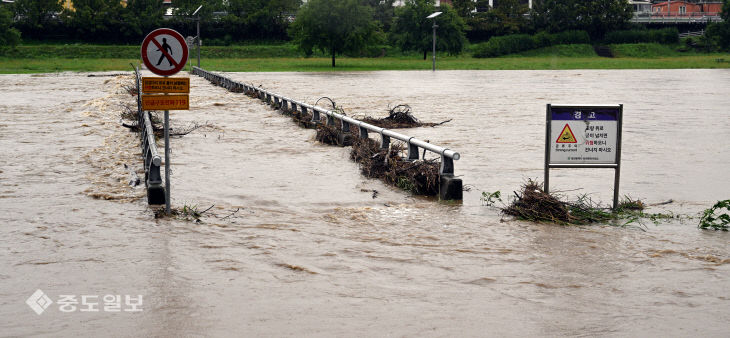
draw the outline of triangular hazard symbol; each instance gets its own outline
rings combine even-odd
[[[561,132],[560,135],[556,141],[556,143],[577,143],[577,141],[569,125],[567,123]]]

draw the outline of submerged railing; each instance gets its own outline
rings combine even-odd
[[[160,172],[161,161],[161,157],[158,152],[155,140],[154,130],[150,118],[150,112],[142,110],[141,99],[142,92],[141,87],[141,75],[138,67],[133,67],[135,74],[135,82],[137,93],[137,115],[138,119],[137,124],[140,135],[140,142],[145,172],[145,184],[147,188],[147,192],[148,204],[165,204],[165,194],[162,180]]]
[[[200,76],[230,91],[239,92],[254,96],[265,102],[281,107],[283,110],[295,112],[298,110],[304,115],[311,111],[312,117],[311,121],[314,125],[324,123],[330,126],[335,126],[338,120],[343,134],[350,134],[352,127],[358,128],[360,138],[369,138],[369,132],[378,133],[381,139],[380,145],[382,149],[388,149],[392,138],[406,143],[408,151],[407,161],[415,161],[419,159],[419,148],[440,155],[439,182],[439,197],[443,200],[461,200],[463,195],[462,180],[454,176],[454,161],[460,160],[460,154],[450,149],[431,144],[422,140],[369,124],[347,116],[336,111],[308,104],[255,86],[232,80],[223,76],[210,72],[198,67],[193,67],[192,74]]]
[[[440,175],[454,175],[454,161],[460,159],[460,154],[450,149],[431,144],[422,140],[369,124],[328,109],[312,105],[250,85],[232,80],[197,67],[193,67],[192,73],[214,82],[227,89],[255,95],[262,101],[279,105],[283,108],[296,111],[298,106],[302,113],[312,112],[312,123],[322,123],[322,116],[326,117],[326,124],[335,125],[335,120],[339,121],[343,132],[349,132],[352,126],[357,127],[361,138],[369,138],[369,132],[380,134],[381,139],[381,147],[387,149],[390,143],[391,138],[406,142],[408,150],[408,160],[419,160],[419,148],[438,154],[441,158]]]

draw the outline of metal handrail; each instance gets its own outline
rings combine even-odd
[[[162,180],[160,171],[161,159],[155,142],[154,131],[150,118],[150,112],[142,110],[141,101],[142,92],[141,83],[141,75],[138,68],[133,66],[135,74],[135,81],[137,93],[137,107],[138,127],[140,134],[140,143],[145,172],[145,184],[148,190],[147,195],[149,204],[164,204],[164,189],[162,186]]]
[[[154,136],[153,128],[150,119],[149,112],[144,112],[144,119],[145,131],[149,152],[151,153],[152,163],[156,166],[161,166],[161,157],[158,152]]]
[[[719,22],[723,21],[719,13],[713,12],[687,12],[683,13],[679,12],[673,12],[669,13],[665,12],[643,12],[639,13],[635,13],[630,21],[635,23],[652,22],[683,23],[681,22],[695,22],[699,23],[706,22]]]
[[[707,12],[703,11],[689,12],[673,11],[675,12],[651,12],[650,16],[655,17],[717,17],[721,16],[719,12]]]
[[[461,159],[459,153],[447,148],[431,144],[416,138],[407,136],[385,128],[378,127],[342,114],[335,111],[312,105],[257,87],[229,79],[220,75],[215,74],[198,67],[193,67],[193,74],[200,76],[210,81],[215,81],[221,86],[229,90],[241,89],[246,93],[254,93],[260,99],[269,103],[274,102],[283,106],[289,103],[295,111],[297,105],[301,107],[302,112],[312,111],[312,122],[321,123],[320,113],[328,117],[328,124],[333,125],[335,119],[340,121],[343,131],[348,132],[351,125],[358,126],[361,138],[368,138],[368,130],[381,135],[381,148],[387,148],[391,138],[405,142],[408,146],[408,160],[419,160],[419,148],[441,155],[441,162],[440,175],[454,175],[453,161]]]
[[[685,33],[681,33],[679,34],[679,38],[696,37],[700,37],[704,35],[705,33],[704,29],[699,31],[693,31],[695,32],[690,31]]]

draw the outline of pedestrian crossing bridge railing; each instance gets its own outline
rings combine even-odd
[[[454,175],[454,161],[460,160],[460,154],[450,149],[432,144],[391,130],[363,122],[335,111],[316,106],[291,98],[281,95],[265,89],[241,82],[232,80],[228,78],[194,66],[192,73],[213,82],[230,91],[240,92],[255,96],[264,102],[271,103],[291,111],[299,110],[302,114],[311,113],[313,123],[325,123],[332,126],[339,122],[343,132],[348,132],[353,128],[358,128],[360,138],[368,138],[370,132],[380,135],[381,147],[387,149],[392,138],[406,143],[408,151],[408,160],[414,161],[419,159],[419,148],[435,153],[441,157],[440,175]]]
[[[148,204],[165,204],[165,192],[160,171],[160,167],[162,163],[161,157],[157,149],[153,127],[150,118],[150,112],[142,110],[141,97],[141,74],[139,68],[133,66],[135,74],[135,82],[137,94],[137,128],[140,134],[140,143],[145,172],[145,184],[147,188],[147,192]]]

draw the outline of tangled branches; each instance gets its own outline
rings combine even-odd
[[[583,225],[594,223],[606,223],[610,221],[625,220],[624,226],[636,221],[641,224],[641,218],[647,218],[656,224],[659,220],[674,218],[674,215],[658,213],[644,213],[645,204],[640,200],[625,196],[613,210],[601,206],[593,201],[586,195],[579,196],[576,201],[562,201],[552,194],[544,192],[540,184],[532,180],[523,185],[521,194],[514,192],[516,198],[507,206],[501,209],[504,214],[514,216],[519,219],[536,222],[548,222],[566,225],[568,224]],[[652,205],[661,205],[673,202],[671,201]],[[494,194],[482,194],[487,196],[491,198]]]
[[[353,161],[357,162],[363,175],[370,178],[381,178],[386,182],[417,195],[425,195],[430,196],[437,195],[439,191],[439,161],[431,160],[404,161],[400,154],[406,149],[400,145],[392,145],[387,149],[382,149],[377,141],[369,139],[354,138],[350,156]]]
[[[451,119],[438,123],[432,123],[420,122],[416,117],[411,114],[411,107],[406,104],[401,104],[389,109],[388,116],[384,118],[377,119],[372,117],[366,117],[361,120],[365,122],[383,128],[406,128],[427,126],[434,127],[451,121]]]
[[[508,206],[502,210],[504,214],[511,215],[523,219],[537,222],[544,221],[558,223],[571,223],[571,217],[566,203],[562,202],[552,195],[544,192],[541,186],[535,181],[529,180],[522,188],[522,194],[515,193],[516,199]]]

